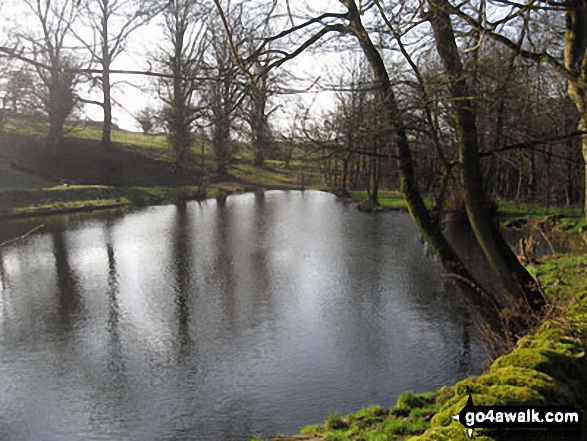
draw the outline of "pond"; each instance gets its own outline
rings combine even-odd
[[[254,435],[294,434],[304,425],[321,422],[330,413],[346,414],[369,404],[391,405],[403,390],[427,391],[477,372],[485,356],[470,315],[452,285],[442,279],[442,266],[431,256],[407,213],[364,214],[323,192],[272,192],[231,196],[223,204],[214,200],[140,209],[129,213],[81,218],[53,217],[42,231],[0,251],[0,440],[104,440],[247,439]],[[21,226],[14,221],[1,224],[4,232]]]

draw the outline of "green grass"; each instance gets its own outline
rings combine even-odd
[[[287,187],[291,188],[294,183],[291,175],[277,170],[267,168],[261,169],[245,163],[240,163],[233,165],[229,173],[239,180],[247,183],[259,185],[265,187],[276,188]]]
[[[407,210],[408,208],[407,203],[404,196],[400,192],[394,191],[379,191],[378,199],[381,207],[386,209],[395,210]],[[367,199],[368,195],[366,191],[350,191],[352,199],[359,202]],[[433,201],[429,199],[425,199],[425,203],[430,207],[433,205]]]
[[[4,131],[10,133],[16,133],[41,139],[47,136],[48,130],[48,126],[46,122],[39,118],[30,117],[32,118],[8,118],[4,125]]]
[[[50,152],[43,148],[43,141],[48,130],[47,123],[41,118],[28,118],[14,117],[5,124],[7,148],[4,154],[7,159],[18,161],[30,169],[70,182],[114,182],[118,187],[94,185],[83,185],[57,186],[53,183],[26,173],[14,171],[7,165],[0,168],[0,193],[12,193],[0,195],[0,215],[11,216],[55,209],[59,213],[69,207],[73,210],[83,206],[100,206],[99,200],[118,203],[139,205],[168,203],[195,198],[198,189],[193,186],[200,181],[201,142],[195,141],[192,151],[192,167],[184,181],[173,173],[174,156],[164,135],[153,135],[117,130],[112,131],[113,149],[106,151],[99,144],[102,134],[100,125],[81,123],[68,130],[60,151]],[[204,180],[208,188],[208,196],[213,197],[220,191],[231,192],[236,189],[277,188],[288,189],[295,188],[294,173],[284,169],[281,161],[267,161],[267,168],[258,168],[251,165],[252,155],[243,143],[237,146],[235,157],[226,177],[216,175],[214,155],[210,143],[206,142],[204,146],[205,175]],[[191,187],[179,186],[183,182],[189,182]]]
[[[75,185],[71,186],[55,186],[41,190],[29,189],[16,191],[0,192],[0,216],[31,215],[68,212],[105,207],[134,205],[138,206],[177,202],[183,200],[196,199],[200,197],[197,186],[173,187],[154,186],[150,187],[118,187],[99,185]]]
[[[566,207],[550,206],[547,210],[546,206],[536,205],[538,204],[520,203],[520,204],[508,201],[498,201],[498,216],[503,218],[526,217],[534,219],[556,214],[564,215],[564,216],[572,218],[577,218],[581,217],[581,209],[578,207]]]
[[[586,280],[587,268],[587,254],[579,254],[559,255],[549,256],[543,259],[539,262],[528,266],[528,269],[534,277],[538,279],[546,294],[551,299],[568,299],[576,292],[577,288]]]
[[[328,416],[323,424],[307,426],[300,433],[325,440],[341,440],[348,441],[361,440],[386,441],[401,440],[407,437],[421,434],[427,429],[431,417],[441,406],[444,402],[451,398],[454,394],[450,388],[444,387],[433,393],[427,393],[415,394],[411,392],[405,392],[398,397],[396,405],[388,410],[376,405],[364,408],[353,414],[342,416],[335,414]]]
[[[113,129],[111,133],[112,141],[116,143],[139,146],[140,147],[162,149],[167,147],[167,141],[165,135],[145,135],[144,133]],[[41,138],[46,136],[48,132],[48,124],[41,118],[10,118],[5,124],[5,131],[30,136]],[[78,123],[66,124],[64,136],[68,138],[75,138],[91,140],[101,140],[102,136],[102,130],[97,126],[86,124],[83,121]]]

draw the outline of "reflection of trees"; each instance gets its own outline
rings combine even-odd
[[[4,258],[1,248],[0,250],[0,294],[2,297],[0,303],[2,306],[2,310],[0,313],[0,317],[3,319],[7,316],[7,308],[5,294],[7,286],[6,278],[6,274],[4,266]],[[0,320],[2,323],[4,320]]]
[[[78,318],[83,306],[78,284],[74,273],[69,262],[68,249],[62,230],[57,230],[52,233],[53,245],[53,254],[55,259],[60,320],[61,325],[65,334],[70,335],[75,323],[76,318]]]
[[[343,223],[345,228],[342,233],[342,238],[337,244],[339,249],[334,252],[341,257],[339,273],[341,278],[336,282],[342,286],[350,286],[350,289],[342,289],[348,296],[345,303],[353,307],[338,312],[344,314],[343,325],[337,325],[338,332],[346,341],[357,342],[351,347],[357,352],[348,354],[346,343],[344,354],[347,365],[352,366],[354,371],[364,372],[365,383],[370,387],[370,393],[376,394],[380,386],[380,370],[377,365],[383,360],[391,364],[394,356],[393,349],[389,345],[383,324],[378,316],[385,306],[382,286],[389,269],[380,235],[372,233],[380,231],[381,215],[366,219],[360,213],[342,213],[347,216],[361,216],[361,223],[369,223],[369,228],[362,228],[354,223]],[[362,246],[357,250],[355,239]],[[359,249],[361,253],[360,260],[356,259]]]
[[[458,368],[461,373],[466,374],[470,374],[473,367],[472,360],[471,335],[471,329],[472,323],[468,320],[463,321],[462,344],[460,355],[458,361]]]
[[[108,369],[113,372],[120,372],[124,371],[123,350],[119,333],[119,322],[120,316],[118,296],[119,296],[119,286],[117,268],[114,249],[111,238],[111,230],[108,225],[106,233],[107,237],[106,243],[106,247],[108,263],[107,288],[107,293],[108,305],[106,321],[106,327],[108,335]]]
[[[476,279],[493,292],[499,292],[504,287],[499,284],[499,282],[488,264],[479,244],[476,240],[469,224],[461,222],[447,222],[445,229],[445,235],[465,262]],[[469,300],[464,300],[471,305],[471,310],[474,310],[473,302]]]
[[[212,269],[211,276],[213,287],[218,294],[224,321],[223,325],[228,332],[233,333],[252,328],[266,319],[272,304],[271,298],[272,294],[270,281],[271,275],[268,268],[267,243],[265,236],[268,230],[266,223],[269,221],[267,216],[270,205],[265,203],[265,197],[259,193],[254,195],[241,195],[237,203],[225,206],[217,206],[214,219],[211,223],[213,242],[211,243],[212,251]]]
[[[186,204],[177,204],[176,228],[175,226],[173,237],[172,265],[175,273],[175,282],[174,287],[176,295],[175,299],[178,328],[177,345],[178,343],[178,362],[183,362],[187,354],[192,343],[189,334],[189,323],[190,317],[189,300],[191,291],[191,273],[190,269],[192,264],[190,233],[189,235],[190,220]]]
[[[250,316],[246,318],[248,323],[256,323],[264,318],[264,314],[259,314],[261,308],[270,306],[272,297],[270,285],[270,277],[268,265],[268,259],[265,235],[267,230],[267,225],[268,220],[267,215],[268,206],[265,202],[265,195],[263,191],[257,191],[255,194],[255,204],[248,211],[250,215],[246,229],[240,228],[238,229],[241,239],[246,241],[244,248],[241,252],[244,255],[239,263],[243,263],[243,269],[238,273],[242,276],[247,278],[251,290],[249,297],[251,303]],[[238,227],[244,227],[241,223]]]
[[[222,305],[226,320],[225,324],[231,332],[235,330],[236,311],[235,300],[235,287],[233,261],[233,256],[231,248],[230,225],[231,221],[229,208],[224,204],[218,203],[216,211],[216,218],[213,223],[214,227],[212,234],[215,239],[213,246],[213,250],[215,254],[213,262],[212,275],[214,283],[219,285]]]

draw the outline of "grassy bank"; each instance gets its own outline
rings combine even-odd
[[[330,415],[324,423],[306,427],[296,436],[283,438],[283,440],[375,441],[406,440],[416,441],[449,440],[469,440],[463,425],[451,418],[465,406],[467,399],[467,388],[473,389],[473,398],[476,405],[577,405],[587,408],[587,359],[585,354],[587,338],[587,252],[578,252],[572,254],[551,256],[531,266],[531,270],[538,279],[554,307],[552,315],[536,332],[520,339],[513,351],[496,359],[488,370],[476,377],[471,377],[433,392],[417,394],[405,392],[389,410],[375,406],[362,409],[354,414],[344,416]],[[474,439],[489,440],[494,438],[483,436],[478,432]],[[540,432],[535,432],[530,439],[539,439]],[[587,427],[583,434],[587,440]]]
[[[557,216],[567,219],[566,223],[569,225],[575,225],[582,217],[581,206],[572,207],[544,206],[526,203],[518,203],[510,201],[497,201],[497,217],[502,224],[521,218],[530,221],[536,221],[548,216]],[[393,191],[381,190],[378,198],[381,210],[408,211],[407,203],[402,193],[398,191]],[[368,195],[366,191],[350,191],[350,200],[354,202],[360,203],[368,199]],[[434,202],[429,198],[425,198],[426,205],[431,208],[434,206]]]
[[[214,159],[209,147],[205,147],[204,158],[193,150],[191,165],[186,175],[180,177],[174,170],[173,158],[164,136],[153,136],[121,131],[113,131],[113,147],[104,150],[99,141],[101,133],[98,129],[90,127],[73,129],[63,141],[56,152],[44,149],[43,140],[45,126],[41,123],[24,125],[16,121],[8,125],[0,143],[0,217],[8,218],[95,210],[99,209],[162,204],[206,197],[215,197],[219,192],[224,194],[258,189],[286,189],[299,188],[295,171],[286,169],[276,161],[271,161],[264,169],[252,166],[249,152],[241,150],[232,163],[226,175],[220,176],[215,173]]]

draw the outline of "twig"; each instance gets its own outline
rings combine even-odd
[[[543,238],[545,239],[551,250],[552,254],[556,254],[555,250],[552,243],[546,235],[544,231],[543,231],[541,227],[539,227],[539,230]]]
[[[0,243],[0,248],[4,247],[15,242],[22,240],[40,230],[45,227],[45,224],[40,224],[25,233],[19,237],[13,238],[4,242]]]

